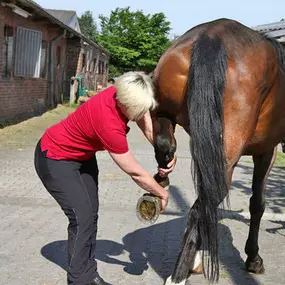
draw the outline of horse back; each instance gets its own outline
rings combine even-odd
[[[154,74],[154,79],[156,90],[156,95],[159,106],[157,112],[170,116],[187,130],[188,121],[187,102],[187,85],[191,63],[192,47],[201,35],[205,34],[211,38],[219,37],[223,42],[226,51],[227,63],[226,80],[224,94],[224,108],[225,126],[231,119],[232,113],[235,113],[235,120],[244,120],[244,111],[250,109],[250,127],[248,131],[246,152],[254,153],[257,149],[271,147],[280,141],[285,132],[285,96],[284,92],[285,78],[280,61],[280,55],[270,41],[260,34],[236,21],[224,19],[214,21],[202,24],[192,28],[174,42],[165,52],[159,61]]]

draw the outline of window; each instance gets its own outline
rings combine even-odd
[[[3,77],[7,77],[11,76],[12,69],[13,51],[13,40],[14,32],[12,27],[5,25],[4,28],[4,34],[3,53],[3,73],[2,71]]]
[[[95,58],[91,61],[90,66],[90,70],[89,71],[93,73],[94,71],[95,73],[96,63],[96,59]]]
[[[97,73],[102,74],[102,61],[99,61],[99,72]]]
[[[82,71],[84,72],[85,71],[86,59],[86,55],[84,52],[82,55]]]
[[[57,46],[56,57],[56,65],[59,66],[60,66],[61,62],[61,47],[59,46]]]
[[[92,70],[95,74],[96,72],[96,58],[94,58],[93,61],[93,70]]]
[[[48,45],[46,41],[42,41],[42,33],[38,31],[32,30],[27,29],[19,27],[15,30],[15,38],[14,35],[14,29],[6,25],[4,27],[3,59],[3,77],[8,77],[12,75],[12,71],[16,76],[27,76],[39,78],[46,78],[47,57],[47,51]]]
[[[88,49],[86,57],[87,58],[86,71],[89,71],[90,69],[90,52]]]
[[[40,66],[40,76],[41,78],[45,78],[46,76],[47,57],[47,43],[46,41],[42,41],[41,53]]]
[[[97,61],[96,68],[96,74],[99,74],[100,68],[100,61]]]
[[[38,31],[26,29],[21,27],[17,27],[15,41],[15,54],[14,71],[14,75],[19,76],[26,76],[39,78],[40,76],[41,57],[42,45],[42,33]]]

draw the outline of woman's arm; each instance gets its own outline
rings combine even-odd
[[[137,124],[144,134],[145,136],[152,145],[154,145],[153,125],[152,119],[150,115],[150,114],[149,110],[138,122],[137,120]]]
[[[167,204],[168,198],[168,191],[159,185],[151,175],[151,174],[141,167],[133,155],[129,150],[126,154],[119,154],[109,153],[112,158],[117,165],[136,182],[136,184],[145,190],[153,194],[161,199],[162,210],[164,210]]]

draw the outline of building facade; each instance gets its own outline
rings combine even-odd
[[[80,33],[80,29],[76,25],[76,13],[71,13],[70,26],[62,21],[53,14],[42,8],[33,1],[27,0],[17,0],[13,1],[5,0],[0,3],[0,126],[19,121],[42,113],[50,108],[55,108],[57,104],[69,99],[71,77],[81,75],[86,78],[83,81],[84,87],[96,91],[98,85],[107,85],[109,54],[104,48],[90,40]]]

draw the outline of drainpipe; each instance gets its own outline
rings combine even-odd
[[[66,37],[66,31],[65,29],[63,34],[56,37],[50,41],[50,82],[49,99],[49,105],[53,108],[55,107],[54,96],[54,47],[56,42],[64,37]]]

